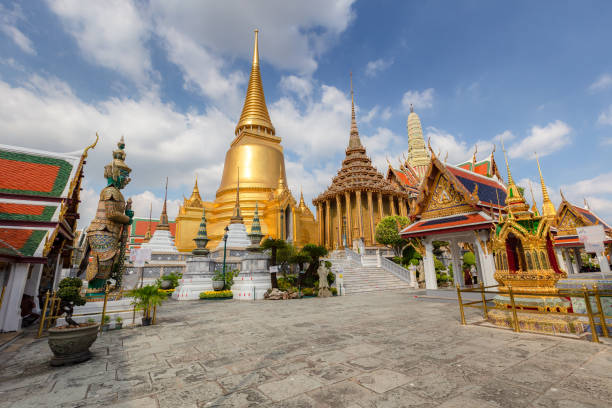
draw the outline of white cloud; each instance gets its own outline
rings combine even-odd
[[[365,123],[369,123],[373,121],[371,120],[378,119],[383,121],[387,121],[392,115],[391,109],[389,107],[381,108],[378,104],[371,109],[371,110],[366,113],[366,115],[360,118],[360,122]]]
[[[512,140],[516,137],[511,131],[507,130],[505,130],[505,131],[501,133],[494,136],[493,140],[496,142],[502,142],[507,143],[507,142]]]
[[[394,62],[392,58],[386,59],[380,58],[373,61],[369,61],[366,66],[365,71],[365,75],[372,77],[376,76],[377,74],[389,68]]]
[[[607,110],[605,110],[600,114],[598,118],[598,122],[599,124],[608,125],[612,125],[612,105],[610,105]]]
[[[33,46],[32,42],[17,26],[17,21],[25,19],[18,4],[14,5],[13,10],[9,10],[0,4],[0,31],[13,40],[13,41],[22,51],[32,55],[36,55],[36,51]]]
[[[82,52],[91,62],[122,73],[137,83],[143,83],[148,79],[151,68],[151,62],[149,53],[145,46],[150,34],[148,23],[141,14],[142,9],[141,5],[136,6],[131,0],[115,0],[100,2],[85,2],[78,0],[46,0],[50,9],[59,16],[67,32],[73,36]]]
[[[169,175],[172,187],[190,192],[196,170],[200,175],[200,187],[203,192],[215,192],[220,180],[224,154],[232,138],[235,123],[218,110],[211,108],[202,113],[194,111],[185,113],[177,112],[172,105],[162,103],[157,96],[147,94],[137,100],[125,98],[111,98],[94,105],[83,102],[74,95],[66,84],[56,79],[33,77],[22,87],[14,87],[0,80],[0,110],[4,118],[0,123],[0,131],[4,143],[62,152],[82,149],[93,141],[95,131],[99,132],[101,139],[96,149],[90,152],[86,170],[86,178],[91,188],[98,189],[103,185],[102,168],[111,158],[111,153],[121,135],[126,135],[126,162],[133,169],[131,182],[126,189],[126,196],[145,190],[157,190],[165,178]]]
[[[607,74],[602,74],[596,81],[589,86],[589,91],[594,92],[604,90],[608,88],[612,87],[612,75],[605,73]]]
[[[469,145],[464,141],[457,139],[454,135],[434,127],[427,127],[425,137],[426,142],[430,137],[432,149],[439,157],[442,161],[448,153],[448,163],[453,164],[464,162],[472,158],[475,150],[475,145],[478,145],[478,151],[482,153],[486,151],[487,155],[493,148],[493,143],[489,141],[479,141],[475,144]]]
[[[363,144],[366,149],[367,153],[371,158],[373,164],[380,172],[384,174],[388,166],[387,161],[388,152],[399,151],[404,151],[407,143],[405,139],[394,133],[389,128],[379,127],[374,135],[370,136],[362,136],[361,139]]]
[[[316,57],[327,50],[347,27],[353,17],[351,7],[354,0],[316,0],[298,3],[279,0],[269,1],[264,5],[259,2],[248,2],[229,0],[221,2],[213,1],[153,0],[150,6],[150,12],[158,27],[173,27],[183,35],[196,41],[199,46],[216,55],[249,58],[252,54],[253,29],[260,28],[260,56],[264,64],[272,64],[281,69],[294,70],[307,75],[315,71],[317,67]]]
[[[164,198],[163,195],[157,195],[150,191],[148,190],[141,193],[131,196],[132,202],[132,208],[136,217],[143,218],[148,218],[150,210],[153,219],[159,219],[163,206],[163,202]],[[182,204],[182,200],[176,199],[167,199],[167,215],[170,220],[174,220],[178,213],[178,207]]]
[[[402,101],[403,110],[408,111],[412,103],[415,109],[424,109],[433,107],[434,92],[434,88],[428,88],[423,91],[411,90],[407,91],[403,96]]]
[[[508,150],[510,157],[514,158],[521,157],[532,157],[536,151],[539,156],[545,156],[559,150],[569,144],[571,141],[570,135],[571,129],[565,122],[558,120],[548,124],[543,127],[537,126],[533,126],[529,135],[525,138],[512,146]]]
[[[244,92],[243,86],[246,81],[246,75],[239,71],[228,72],[223,59],[211,53],[199,45],[192,39],[173,27],[161,27],[157,32],[162,38],[170,61],[176,64],[182,71],[187,88],[191,88],[196,84],[195,90],[200,93],[212,99],[215,104],[226,111],[232,112],[232,116],[239,114]]]
[[[313,87],[312,80],[308,78],[295,76],[296,75],[291,75],[287,76],[283,76],[280,81],[280,86],[283,91],[293,93],[303,100],[310,97],[313,91]]]
[[[283,138],[283,146],[297,155],[301,161],[307,160],[316,165],[324,162],[338,153],[343,151],[348,143],[350,123],[350,101],[344,93],[332,86],[322,85],[319,90],[320,98],[314,100],[305,107],[303,111],[299,109],[295,100],[289,97],[284,97],[270,105],[270,115],[279,136]]]

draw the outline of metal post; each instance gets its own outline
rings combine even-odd
[[[55,321],[54,317],[56,314],[56,300],[58,300],[57,296],[57,292],[52,292],[51,295],[51,304],[49,310],[50,315],[48,319],[46,320],[46,324],[47,328],[51,327],[51,326]]]
[[[99,331],[102,332],[102,327],[104,323],[104,320],[106,312],[107,303],[109,291],[109,288],[107,284],[105,287],[105,295],[104,299],[103,308],[100,325]]]
[[[488,311],[486,303],[486,299],[484,291],[484,286],[481,280],[479,287],[480,286],[481,295],[483,304],[483,309],[484,319],[487,320],[488,318]]]
[[[229,229],[227,225],[225,228],[225,233],[223,237],[224,243],[224,247],[223,266],[223,275],[224,289],[225,287],[226,276],[225,278],[226,271],[226,248],[228,236],[228,231]]]
[[[591,307],[589,295],[585,285],[583,285],[583,295],[585,302],[586,309],[588,314],[589,322],[591,327],[592,337],[592,341],[594,342],[599,343],[598,335],[597,334],[597,329],[594,320]]]
[[[0,297],[0,309],[2,306],[3,300],[5,292],[6,286],[3,286],[2,291]]]
[[[460,285],[458,284],[456,284],[457,294],[460,310],[461,319],[461,323],[462,325],[466,325],[466,323],[464,313],[464,309],[461,296],[461,292]]]
[[[509,297],[510,297],[512,312],[514,327],[515,332],[520,332],[520,326],[517,315],[515,302],[514,297],[514,296],[511,285],[508,285]]]
[[[594,284],[592,288],[593,288],[593,290],[597,305],[600,318],[600,322],[602,327],[602,332],[604,336],[605,337],[609,337],[609,334],[607,328],[607,323],[605,319],[605,315],[604,311],[602,307],[601,300],[598,291],[598,287]]]
[[[154,305],[153,312],[152,324],[154,325],[156,321],[156,305]]]
[[[135,324],[135,317],[136,309],[136,305],[134,305],[133,310],[132,326],[136,325]]]
[[[37,338],[41,338],[42,334],[44,323],[46,319],[46,313],[50,294],[49,290],[47,290],[45,298],[44,305],[40,320],[39,328],[37,336]]]

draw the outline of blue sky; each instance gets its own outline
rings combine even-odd
[[[571,201],[582,204],[584,196],[598,213],[612,222],[612,170],[608,167],[612,146],[612,3],[583,1],[494,2],[484,1],[321,1],[299,2],[273,1],[127,1],[91,2],[69,1],[0,2],[0,143],[64,152],[83,149],[99,131],[103,139],[88,161],[82,211],[85,222],[93,215],[99,189],[103,186],[102,165],[109,161],[114,142],[123,134],[126,138],[127,161],[134,173],[125,194],[133,196],[138,215],[145,215],[150,201],[159,212],[165,175],[170,177],[170,216],[174,214],[183,194],[188,196],[197,173],[204,199],[212,201],[221,176],[224,155],[230,143],[246,89],[254,30],[259,27],[263,82],[271,118],[285,148],[289,185],[297,197],[301,187],[308,202],[326,188],[340,166],[349,135],[349,71],[353,72],[360,133],[368,152],[381,171],[386,171],[386,156],[394,163],[407,148],[406,121],[409,103],[413,103],[434,149],[448,155],[450,163],[469,159],[477,143],[480,157],[485,157],[496,143],[498,164],[503,164],[499,140],[503,133],[515,180],[526,187],[531,179],[539,201],[539,182],[533,152],[537,150],[553,200],[558,202],[560,187]]]

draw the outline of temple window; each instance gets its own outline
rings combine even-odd
[[[538,257],[538,253],[535,251],[533,251],[533,257],[535,269],[542,269],[546,269],[543,267],[541,268],[540,265],[540,263]]]
[[[534,269],[534,266],[532,262],[531,254],[529,251],[527,252],[526,253],[527,269],[530,270]]]
[[[543,269],[548,269],[549,267],[545,254],[541,250],[540,255],[540,257]]]

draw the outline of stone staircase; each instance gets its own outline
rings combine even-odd
[[[363,266],[354,260],[346,257],[344,251],[333,251],[327,259],[332,263],[332,271],[336,272],[342,269],[343,273],[344,288],[346,294],[352,294],[366,292],[390,290],[413,289],[409,283],[401,279],[392,273],[387,271],[380,267],[376,266],[376,262],[371,262],[365,261]]]

